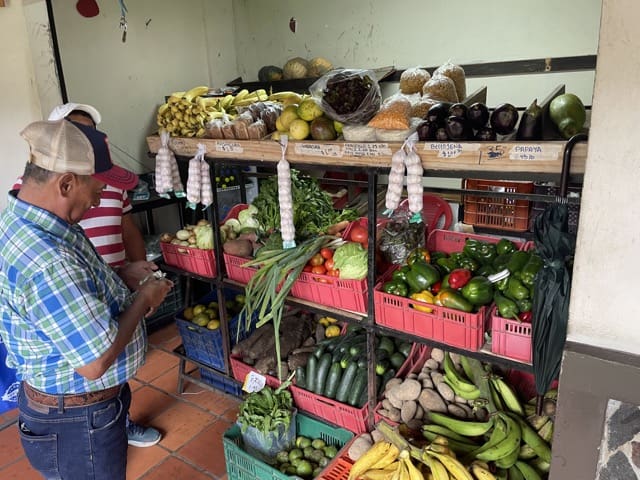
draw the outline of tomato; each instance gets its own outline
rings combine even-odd
[[[335,277],[339,277],[339,270],[337,269],[328,269],[326,273],[329,276]]]
[[[351,229],[350,236],[351,241],[363,244],[365,247],[368,243],[368,232],[366,228],[359,225],[356,225]]]
[[[335,264],[334,260],[332,258],[324,261],[324,266],[327,270],[331,270],[334,268],[334,264]]]
[[[303,272],[311,272],[313,267],[310,265],[308,264],[303,267]]]
[[[328,260],[333,258],[333,250],[332,250],[328,248],[322,248],[319,252],[323,259]],[[329,268],[331,267],[326,267]]]
[[[327,270],[326,269],[323,265],[316,265],[311,269],[311,273],[322,275],[324,275],[325,274]]]
[[[324,261],[324,259],[319,252],[318,254],[313,255],[309,261],[308,263],[312,266],[314,267],[323,265]]]

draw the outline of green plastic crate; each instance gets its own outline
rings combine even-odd
[[[291,480],[291,476],[286,475],[250,455],[242,449],[242,439],[239,425],[234,425],[225,432],[223,439],[224,451],[228,480],[252,480],[256,479],[265,480]],[[321,438],[329,445],[334,445],[341,448],[353,437],[353,433],[341,428],[331,426],[320,421],[304,415],[299,412],[296,417],[297,436],[303,435],[312,438]]]

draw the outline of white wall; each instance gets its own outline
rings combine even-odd
[[[600,40],[583,202],[581,208],[578,241],[575,265],[568,338],[577,342],[640,354],[640,304],[638,300],[640,257],[638,250],[640,243],[640,199],[637,194],[640,183],[640,152],[636,144],[640,119],[640,111],[634,107],[640,104],[640,89],[637,84],[640,73],[640,38],[637,34],[637,20],[640,16],[640,4],[635,0],[604,0]]]
[[[238,14],[235,18],[238,59],[238,73],[246,80],[256,80],[259,67],[266,64],[282,66],[288,58],[298,56],[309,58],[322,55],[338,66],[360,68],[382,67],[392,65],[401,69],[417,65],[436,66],[449,60],[460,64],[596,54],[601,0],[538,0],[534,2],[495,0],[488,2],[473,2],[466,0],[365,0],[306,2],[291,0],[241,0],[234,3]],[[489,85],[487,103],[493,105],[507,101],[519,106],[527,106],[534,97],[541,99],[547,96],[554,87],[563,82],[589,104],[593,87],[593,73],[557,74],[469,80],[469,92],[483,85]],[[288,29],[291,16],[298,20],[298,28],[295,34]]]
[[[29,40],[22,2],[13,0],[5,7],[0,9],[0,61],[3,66],[3,73],[0,77],[1,106],[0,111],[0,170],[2,174],[0,181],[0,209],[6,206],[6,192],[21,173],[28,158],[28,150],[26,142],[18,134],[28,123],[41,118],[40,108],[29,45]]]
[[[165,95],[199,85],[223,85],[236,74],[236,56],[233,38],[233,12],[231,0],[182,0],[178,2],[170,0],[142,0],[128,3],[128,30],[126,42],[122,44],[119,26],[120,9],[117,1],[99,2],[100,14],[92,18],[81,17],[76,10],[74,1],[54,1],[54,15],[60,48],[66,86],[69,100],[92,104],[99,109],[103,117],[101,127],[109,136],[114,161],[134,171],[141,173],[151,171],[154,165],[153,159],[147,159],[146,136],[157,129],[155,121],[157,107],[164,102]]]

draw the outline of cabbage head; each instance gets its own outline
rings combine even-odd
[[[340,278],[359,280],[366,277],[368,269],[368,265],[367,250],[363,248],[361,244],[356,242],[349,242],[335,249],[333,258],[334,262],[334,268],[340,271]]]
[[[213,231],[212,226],[210,224],[206,225],[199,226],[194,229],[196,237],[196,244],[197,248],[202,249],[213,249]]]

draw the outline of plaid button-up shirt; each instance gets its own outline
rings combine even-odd
[[[24,202],[9,194],[7,207],[0,216],[0,334],[8,350],[7,365],[17,369],[18,379],[24,380],[37,389],[49,393],[79,393],[99,390],[125,383],[144,362],[146,335],[141,321],[125,349],[101,378],[91,381],[76,373],[75,369],[86,365],[101,357],[112,344],[118,331],[117,317],[132,301],[132,295],[124,283],[98,255],[80,227],[71,225],[49,212]]]

